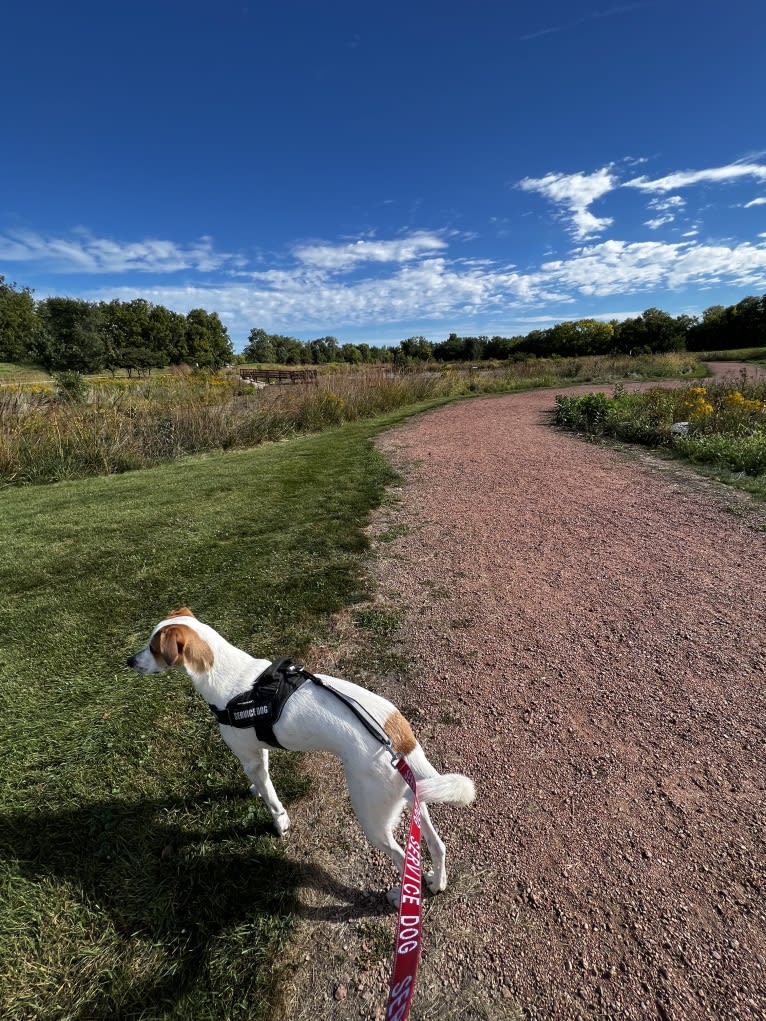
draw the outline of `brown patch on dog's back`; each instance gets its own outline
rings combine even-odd
[[[408,754],[414,750],[417,743],[410,724],[400,712],[394,710],[385,721],[383,729],[391,740],[394,751],[404,755]]]

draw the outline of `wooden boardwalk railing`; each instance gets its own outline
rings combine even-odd
[[[245,380],[272,385],[301,384],[316,383],[318,379],[318,373],[316,369],[290,369],[286,370],[247,368],[240,368],[240,377]]]

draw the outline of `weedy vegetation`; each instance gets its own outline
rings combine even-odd
[[[627,393],[619,384],[610,398],[604,392],[581,395],[560,395],[556,397],[555,424],[594,437],[608,437],[661,449],[707,469],[724,481],[740,485],[757,495],[766,497],[766,382],[748,382],[744,380],[739,384],[733,381],[675,388],[653,388],[641,393]]]
[[[138,381],[124,378],[90,380],[72,372],[60,373],[50,382],[24,382],[0,387],[0,485],[42,483],[138,470],[193,454],[247,448],[366,419],[425,402],[470,395],[508,392],[540,386],[633,378],[662,378],[704,372],[691,355],[668,354],[631,357],[529,358],[490,367],[396,370],[391,367],[322,373],[317,385],[256,388],[241,382],[237,374],[173,371]]]

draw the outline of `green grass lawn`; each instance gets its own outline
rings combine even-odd
[[[44,382],[51,380],[50,375],[38,365],[13,363],[0,361],[0,384],[9,383]]]
[[[698,353],[698,357],[713,361],[753,361],[762,365],[766,359],[766,347],[755,347],[751,348],[736,349]]]
[[[0,544],[0,1015],[5,1019],[267,1019],[269,997],[279,976],[273,952],[291,931],[296,866],[288,862],[265,809],[247,796],[247,780],[222,742],[209,712],[181,672],[142,678],[123,665],[163,615],[184,603],[235,643],[265,657],[300,653],[326,627],[329,614],[359,597],[366,541],[361,530],[392,474],[369,443],[382,419],[247,451],[187,460],[132,474],[3,491]],[[275,755],[275,783],[288,804],[307,788],[294,756]]]

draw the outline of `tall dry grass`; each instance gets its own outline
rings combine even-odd
[[[195,453],[253,446],[432,401],[469,394],[506,392],[538,386],[628,378],[652,378],[688,374],[696,361],[678,355],[638,358],[535,359],[491,366],[467,367],[364,368],[357,371],[320,374],[317,385],[256,388],[241,382],[236,374],[174,373],[140,381],[103,380],[89,386],[86,400],[79,401],[44,384],[0,388],[0,484],[40,483],[134,470]]]

